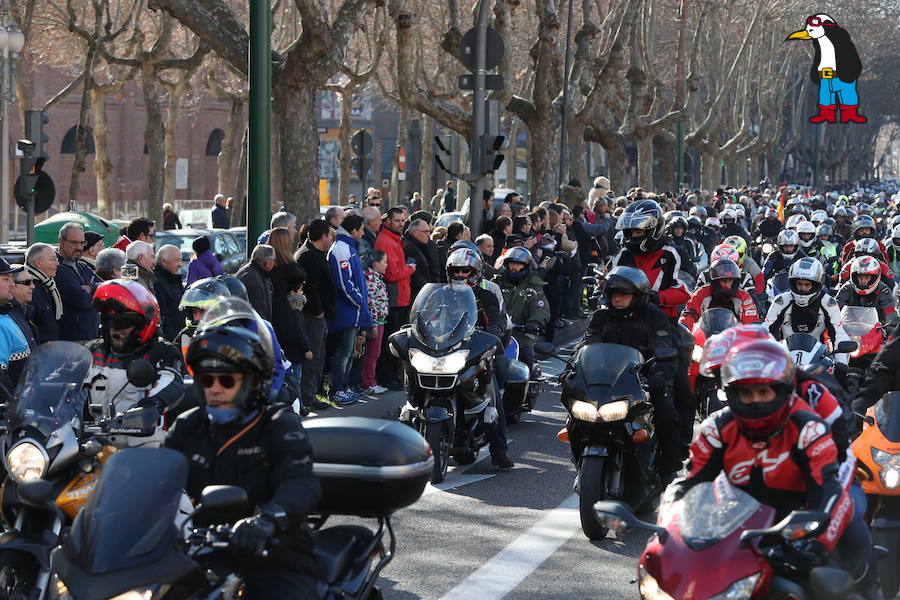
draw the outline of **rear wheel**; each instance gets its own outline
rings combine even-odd
[[[595,503],[605,498],[606,494],[606,461],[604,457],[596,456],[586,456],[582,458],[579,474],[579,507],[582,529],[587,538],[591,540],[598,540],[606,537],[608,530],[598,519],[593,508]]]
[[[900,529],[872,528],[872,537],[873,545],[881,546],[887,549],[888,553],[877,562],[881,587],[884,598],[894,598],[900,588],[900,580],[898,580],[897,566],[900,559]]]
[[[450,442],[444,421],[436,423],[427,423],[424,437],[432,449],[434,461],[433,470],[431,481],[434,484],[440,483],[445,479],[448,466],[450,450]]]

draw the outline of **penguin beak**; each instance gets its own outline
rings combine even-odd
[[[788,36],[785,41],[794,39],[805,40],[809,40],[813,39],[805,29],[804,30],[800,30],[793,33]]]

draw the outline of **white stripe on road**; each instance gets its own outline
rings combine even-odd
[[[539,521],[445,595],[440,600],[499,600],[503,598],[546,560],[580,528],[580,521],[578,507],[578,496],[573,494]]]
[[[451,490],[473,483],[495,477],[495,474],[459,474],[452,478],[448,476],[442,483],[434,485],[428,484],[422,495],[423,497],[437,492]]]

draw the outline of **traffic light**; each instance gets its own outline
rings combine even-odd
[[[481,167],[484,175],[497,170],[502,164],[504,160],[504,155],[498,153],[504,143],[505,138],[501,135],[483,135],[481,138]]]
[[[30,110],[25,112],[25,137],[35,144],[32,154],[33,158],[42,158],[47,159],[48,155],[45,146],[49,139],[48,135],[44,131],[44,126],[50,121],[47,113],[37,110]]]
[[[435,159],[442,170],[452,175],[456,175],[453,170],[458,161],[459,153],[459,139],[457,135],[441,135],[433,137],[437,146],[437,151],[435,154]]]

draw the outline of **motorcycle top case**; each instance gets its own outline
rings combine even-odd
[[[305,421],[304,426],[313,449],[314,469],[322,488],[322,498],[318,507],[319,512],[327,514],[347,514],[368,517],[387,515],[413,504],[420,498],[431,476],[433,463],[432,451],[422,436],[413,429],[397,421],[358,417],[318,418]]]

